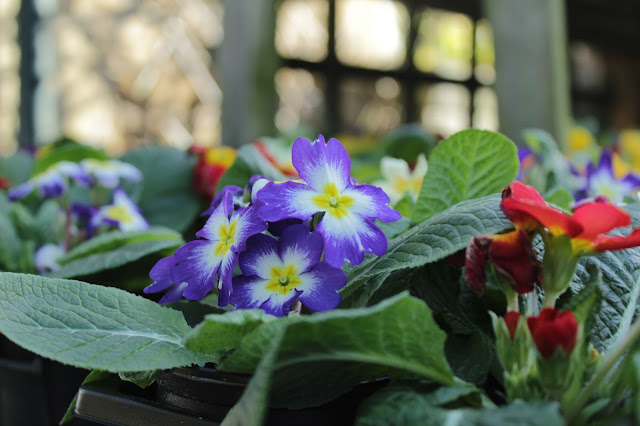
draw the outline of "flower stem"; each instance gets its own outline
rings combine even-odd
[[[65,208],[65,216],[64,239],[64,247],[66,253],[70,250],[71,242],[71,233],[72,217],[70,205]]]
[[[637,320],[630,329],[626,337],[615,346],[612,351],[608,353],[602,363],[596,371],[592,379],[584,389],[579,394],[567,411],[566,418],[567,423],[571,423],[574,418],[580,411],[591,395],[607,376],[611,370],[617,363],[627,349],[635,343],[640,337],[640,320]]]

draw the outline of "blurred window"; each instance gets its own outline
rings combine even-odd
[[[479,4],[462,0],[420,2],[395,0],[281,0],[278,4],[275,45],[287,73],[278,73],[276,80],[280,102],[276,117],[276,126],[283,133],[299,127],[310,127],[328,133],[346,131],[356,133],[382,133],[406,122],[421,122],[429,132],[445,136],[470,126],[498,130],[497,101],[491,85],[495,82],[493,36],[489,23],[480,17]],[[305,119],[303,113],[296,113],[289,100],[307,90],[286,81],[286,75],[292,75],[293,70],[309,73],[317,82],[322,75],[324,96],[315,96],[309,99],[317,113]],[[433,2],[450,10],[431,7]]]

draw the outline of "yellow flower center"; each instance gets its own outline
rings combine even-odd
[[[218,245],[216,246],[215,253],[216,256],[223,256],[230,248],[233,244],[236,231],[236,219],[228,225],[222,225],[219,232],[220,238]]]
[[[287,265],[283,267],[273,266],[270,271],[271,277],[267,283],[266,290],[284,295],[294,288],[302,282],[296,270],[294,265]]]
[[[328,213],[338,218],[346,217],[349,213],[348,209],[352,206],[354,199],[348,196],[340,194],[340,193],[334,183],[328,183],[324,188],[322,194],[314,196],[313,200],[316,204],[318,206]]]
[[[106,209],[105,216],[112,219],[122,223],[130,223],[133,219],[129,212],[125,207],[121,206],[111,206]]]

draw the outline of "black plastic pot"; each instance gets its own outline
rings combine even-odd
[[[0,426],[40,426],[57,425],[62,418],[88,371],[67,366],[38,356],[16,345],[5,337],[0,334]],[[73,421],[72,425],[87,425],[92,423]]]
[[[77,417],[109,425],[123,425],[138,426],[155,425],[209,426],[218,425],[241,396],[251,376],[222,372],[210,368],[190,367],[161,372],[152,386],[143,390],[113,377],[105,380],[81,386],[76,411]],[[267,414],[266,425],[282,426],[295,425],[315,426],[326,425],[337,426],[353,424],[358,405],[362,400],[387,383],[386,381],[360,384],[350,392],[325,405],[299,410],[290,410],[270,407]]]

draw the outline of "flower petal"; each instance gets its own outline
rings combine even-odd
[[[222,226],[229,226],[229,216],[233,210],[233,194],[226,191],[220,203],[213,212],[201,230],[196,233],[196,237],[203,238],[213,241],[218,241],[220,238],[220,230]]]
[[[299,297],[302,292],[294,289],[283,295],[279,293],[273,293],[269,299],[263,303],[260,307],[262,309],[266,312],[275,316],[281,317],[286,316],[289,312],[294,301]]]
[[[325,261],[333,267],[340,268],[346,260],[353,265],[359,265],[364,259],[363,251],[373,253],[379,256],[383,255],[387,249],[387,240],[384,234],[371,221],[356,214],[350,214],[337,218],[330,214],[326,214],[320,222],[316,229],[323,237],[325,248]]]
[[[9,190],[8,193],[8,199],[11,201],[16,201],[21,199],[25,197],[31,193],[34,189],[34,185],[32,181],[27,181]]]
[[[275,239],[264,234],[255,234],[247,240],[247,250],[240,253],[239,258],[240,268],[244,275],[249,276],[257,276],[264,279],[269,279],[271,268],[276,265],[281,266],[282,261],[278,254],[278,244]]]
[[[399,177],[405,180],[405,181],[409,181],[410,177],[410,171],[407,162],[401,159],[387,156],[384,156],[380,163],[380,170],[383,177],[388,181],[392,182]]]
[[[236,211],[231,217],[231,221],[236,220],[236,234],[231,249],[235,252],[240,252],[246,250],[246,240],[251,236],[262,232],[267,229],[267,225],[266,221],[260,218],[259,213],[262,205],[258,203],[254,203],[245,208]]]
[[[319,194],[307,185],[301,183],[288,181],[290,182],[278,183],[270,182],[262,189],[257,194],[257,199],[264,203],[259,212],[261,218],[270,222],[277,221],[289,218],[294,218],[305,220],[317,212],[323,210],[312,199]]]
[[[549,229],[552,234],[556,235],[561,234],[565,234],[572,238],[583,232],[583,226],[570,216],[559,210],[545,204],[512,198],[502,199],[501,208],[507,217],[517,225],[521,224],[533,219],[543,226]],[[527,225],[525,229],[530,230]]]
[[[541,283],[542,277],[542,268],[540,262],[537,258],[532,246],[532,243],[528,234],[525,230],[521,229],[509,233],[497,235],[493,238],[489,251],[489,258],[497,271],[508,280],[512,288],[520,295],[533,291],[536,283]]]
[[[232,196],[234,208],[240,208],[245,207],[244,203],[242,199],[244,190],[238,186],[232,185],[227,186],[223,187],[210,204],[209,208],[202,213],[199,217],[203,217],[212,215],[215,210],[222,201],[227,192],[231,192]]]
[[[263,303],[267,301],[274,293],[265,289],[269,280],[254,276],[238,275],[240,276],[233,277],[233,292],[229,300],[229,303],[234,305],[238,309],[259,309]]]
[[[320,262],[310,271],[299,276],[303,283],[296,286],[296,289],[301,291],[300,300],[305,306],[315,311],[327,311],[335,308],[341,303],[341,297],[337,290],[345,286],[347,281],[346,275],[341,269],[335,268],[324,262]]]
[[[611,250],[620,250],[640,246],[640,228],[636,228],[629,236],[611,236],[601,235],[595,238],[593,242],[593,250],[599,252]]]
[[[149,276],[154,282],[142,291],[147,294],[162,291],[174,284],[171,275],[171,268],[175,262],[173,255],[159,260],[149,272]]]
[[[54,172],[47,172],[35,178],[37,182],[36,184],[42,197],[47,198],[57,198],[66,193],[68,186],[65,180],[61,174]]]
[[[196,240],[187,243],[178,249],[174,255],[175,262],[172,272],[173,279],[176,284],[187,283],[187,286],[184,292],[184,297],[191,300],[202,300],[206,295],[210,291],[215,287],[216,276],[223,258],[215,254],[216,243],[204,240]]]
[[[485,270],[489,249],[491,242],[491,236],[485,235],[476,235],[471,241],[468,246],[465,253],[465,279],[469,287],[478,295],[482,295],[486,287],[487,276]]]
[[[323,251],[324,245],[322,235],[317,232],[311,232],[308,226],[300,224],[290,226],[281,234],[278,246],[278,253],[284,265],[294,265],[299,274],[305,273],[318,264]]]
[[[616,228],[631,225],[631,219],[628,213],[606,201],[601,199],[593,202],[585,203],[579,206],[574,210],[573,217],[576,221],[582,225],[583,231],[576,237],[591,241],[599,235],[607,233]]]
[[[353,203],[348,209],[351,211],[371,220],[378,219],[384,222],[390,222],[400,220],[402,217],[400,213],[388,206],[389,198],[381,188],[366,184],[348,186],[341,194],[353,198]]]
[[[302,138],[297,138],[292,147],[292,154],[293,164],[300,176],[310,187],[319,192],[324,191],[325,184],[335,184],[340,192],[349,185],[350,181],[351,161],[346,150],[337,139],[331,138],[325,145],[324,138],[320,135],[317,140],[313,143],[306,139]]]
[[[238,254],[231,251],[228,251],[225,255],[221,263],[219,271],[219,283],[218,306],[224,306],[228,305],[233,290],[232,277],[233,270],[238,262]]]

